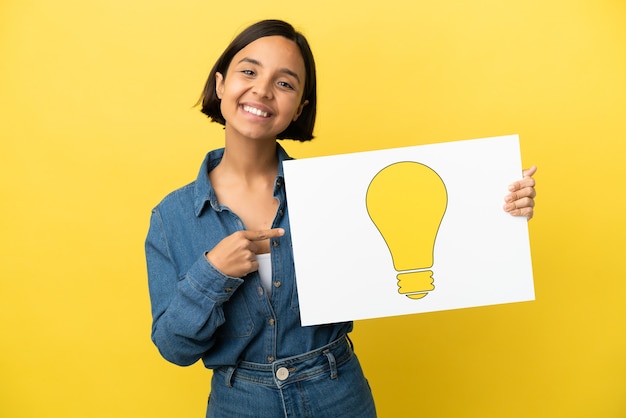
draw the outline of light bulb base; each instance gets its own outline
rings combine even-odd
[[[430,270],[424,270],[420,271],[402,272],[397,275],[398,283],[398,293],[402,294],[411,299],[420,299],[426,296],[428,292],[435,289],[434,283],[433,272]]]

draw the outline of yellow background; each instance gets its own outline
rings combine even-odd
[[[520,133],[524,165],[539,165],[537,213],[530,226],[537,301],[532,302],[357,322],[353,338],[374,391],[380,417],[626,417],[626,293],[624,189],[626,178],[626,2],[620,0],[329,1],[301,2],[233,2],[138,0],[2,0],[0,7],[0,199],[0,417],[201,417],[204,413],[210,374],[198,364],[183,369],[163,361],[149,340],[150,320],[143,247],[150,209],[170,190],[194,179],[205,151],[222,145],[222,130],[192,108],[215,59],[237,32],[257,19],[275,17],[289,20],[307,34],[316,55],[319,72],[319,116],[315,140],[308,144],[285,143],[292,155],[303,157]],[[330,238],[342,231],[320,231]]]

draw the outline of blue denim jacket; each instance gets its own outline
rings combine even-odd
[[[150,226],[145,245],[153,322],[152,327],[152,339],[165,359],[179,365],[191,365],[201,358],[208,369],[235,364],[242,360],[258,363],[270,363],[277,359],[297,355],[325,345],[352,330],[352,322],[318,326],[301,327],[282,163],[290,158],[278,144],[279,169],[274,188],[274,197],[278,199],[279,207],[272,227],[284,227],[285,235],[271,240],[272,279],[273,287],[270,297],[264,290],[258,273],[254,272],[242,278],[231,277],[221,273],[206,259],[205,254],[225,237],[245,227],[237,215],[219,203],[207,175],[220,161],[223,155],[224,149],[211,151],[205,158],[196,181],[173,192],[164,198],[152,212]]]

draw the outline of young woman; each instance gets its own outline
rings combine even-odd
[[[194,182],[170,194],[153,210],[146,245],[146,252],[153,319],[152,338],[164,358],[178,365],[190,365],[200,359],[214,373],[206,417],[376,417],[372,394],[347,336],[353,326],[351,322],[305,327],[300,326],[298,297],[296,288],[287,205],[281,162],[290,158],[275,139],[311,140],[316,113],[316,84],[314,59],[306,39],[286,22],[268,19],[252,25],[239,34],[225,50],[210,73],[201,100],[203,112],[225,127],[225,147],[208,153]],[[534,168],[512,187],[504,209],[515,215],[532,216],[534,201]]]

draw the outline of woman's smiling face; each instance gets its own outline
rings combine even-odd
[[[280,36],[269,36],[257,39],[242,49],[233,57],[226,74],[216,73],[216,92],[221,101],[220,108],[226,122],[226,132],[227,138],[232,135],[255,139],[275,139],[278,134],[286,129],[301,113],[307,101],[302,102],[302,98],[306,72],[304,62],[298,46],[292,41]]]

